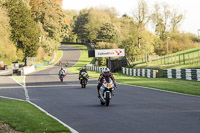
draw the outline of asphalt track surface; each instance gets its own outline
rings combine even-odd
[[[101,106],[97,96],[96,87],[97,79],[93,78],[89,79],[88,87],[84,88],[81,88],[78,80],[78,75],[67,72],[67,77],[65,78],[63,83],[60,82],[57,75],[60,68],[58,64],[53,67],[31,74],[26,77],[26,83],[30,101],[36,104],[51,114],[81,133],[200,133],[200,97],[172,93],[139,87],[119,84],[117,84],[117,88],[115,92],[115,95],[112,99],[109,107]],[[64,63],[69,62],[71,67],[77,62],[81,54],[79,50],[73,47],[66,46],[62,46],[64,54],[61,60]],[[2,90],[0,88],[0,96]]]

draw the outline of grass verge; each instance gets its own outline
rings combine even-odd
[[[88,58],[88,47],[84,45],[70,45],[66,44],[69,46],[73,46],[76,47],[81,50],[81,56],[77,64],[72,67],[67,69],[69,71],[75,73],[79,73],[79,72],[81,68],[82,67],[86,66],[88,64],[92,63],[94,59],[95,58]]]
[[[58,49],[56,53],[56,57],[55,61],[48,65],[39,67],[36,68],[37,71],[45,69],[50,66],[58,62],[62,56],[63,53],[61,49]]]
[[[156,70],[163,69],[179,69],[177,68],[181,69],[179,68],[186,69],[200,69],[200,65],[196,64],[192,65],[181,65],[175,64],[177,65],[173,64],[166,65],[154,64],[140,64],[133,67],[135,68],[139,68],[154,69],[158,69]]]
[[[25,76],[12,76],[12,78],[16,80],[16,81],[22,85],[25,85],[24,80]]]
[[[124,75],[121,73],[113,73],[114,76],[117,82],[120,83],[140,86],[153,88],[170,91],[182,93],[186,94],[199,95],[200,97],[200,82],[195,81],[191,81],[176,79],[158,78],[156,79],[139,77],[135,77]],[[86,48],[87,48],[86,46],[82,45],[72,45],[70,46],[74,46],[80,49],[82,53],[82,54],[78,63],[73,67],[68,69],[68,71],[75,73],[78,73],[81,67],[91,63],[93,59],[94,58],[88,58],[87,53],[88,53]],[[98,78],[100,73],[92,71],[88,71],[89,76],[92,77]]]
[[[52,118],[48,116],[43,112],[37,109],[37,108],[30,104],[24,101],[18,101],[6,99],[1,99],[0,97],[0,121],[1,121],[10,125],[14,130],[23,132],[27,133],[31,133],[33,132],[37,133],[52,132],[57,133],[55,132],[69,133],[70,131],[69,129],[65,127],[61,124]]]

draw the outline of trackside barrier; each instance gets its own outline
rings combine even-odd
[[[135,76],[140,76],[150,78],[156,78],[156,77],[158,70],[146,69],[135,69],[122,67],[122,72],[124,75]],[[90,64],[86,65],[86,70],[91,71],[102,72],[103,70],[103,68],[101,67],[96,66],[93,64]]]
[[[93,64],[89,64],[87,65],[86,66],[86,70],[99,72],[103,72],[103,68],[101,67],[96,66]]]
[[[158,70],[146,69],[138,69],[128,68],[122,67],[122,72],[124,75],[135,76],[140,76],[150,78],[156,78],[156,77]]]
[[[26,66],[22,68],[23,74],[24,75],[30,74],[31,73],[35,71],[35,66],[33,65],[31,66]]]
[[[191,80],[200,81],[200,69],[166,69],[164,70],[163,71],[163,77],[168,78],[174,78],[178,79]]]

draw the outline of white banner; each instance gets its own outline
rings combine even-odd
[[[123,49],[100,49],[102,50],[98,49],[96,50],[95,48],[95,57],[108,57],[121,56],[125,56],[125,50]]]

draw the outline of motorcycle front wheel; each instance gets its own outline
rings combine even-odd
[[[106,99],[105,97],[106,102],[106,106],[109,106],[110,100],[110,92],[106,92]]]

